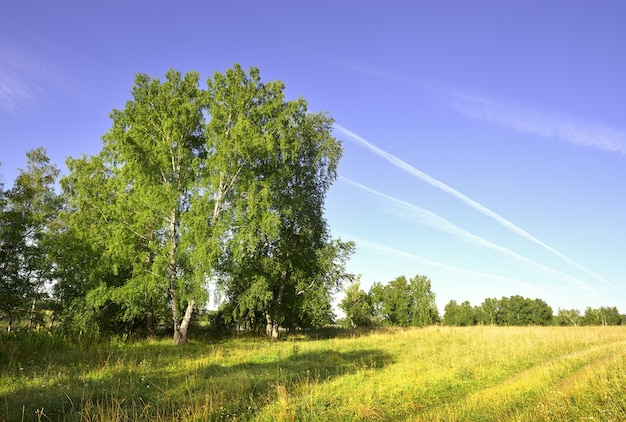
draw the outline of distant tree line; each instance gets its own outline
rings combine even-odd
[[[452,299],[445,307],[444,311],[443,324],[448,325],[466,326],[473,325],[493,325],[514,326],[537,325],[552,325],[553,311],[547,303],[540,299],[531,299],[517,295],[509,297],[504,297],[500,299],[492,298],[486,298],[480,306],[472,307],[467,300],[459,304]]]
[[[102,138],[102,150],[96,155],[67,159],[68,174],[62,177],[41,148],[27,153],[27,165],[10,189],[0,188],[0,316],[9,331],[28,318],[30,329],[39,321],[56,322],[65,332],[91,334],[119,333],[152,336],[160,326],[169,329],[176,344],[185,344],[192,316],[207,305],[210,291],[216,291],[224,303],[222,316],[242,327],[262,329],[274,339],[280,327],[308,327],[332,322],[331,299],[345,281],[354,279],[344,268],[355,245],[332,238],[323,213],[326,194],[335,178],[343,147],[331,134],[333,122],[326,114],[308,112],[305,99],[286,101],[282,82],[263,83],[256,67],[247,72],[237,65],[223,73],[216,72],[201,88],[198,73],[167,72],[165,82],[139,73],[125,107],[111,111],[112,127]]]
[[[557,314],[555,317],[555,324],[563,326],[594,325],[626,325],[626,315],[620,313],[617,307],[605,307],[595,308],[587,307],[582,315],[579,310],[573,309],[559,309]]]
[[[500,299],[492,298],[486,298],[480,306],[472,306],[468,300],[459,304],[455,300],[451,300],[444,308],[443,324],[457,326],[486,325],[512,326],[533,325],[545,326],[550,325],[570,326],[587,325],[619,325],[626,324],[626,315],[621,315],[616,307],[603,307],[596,309],[587,307],[583,316],[577,309],[559,309],[555,316],[551,307],[541,299],[531,299],[517,295],[509,297],[504,297]]]
[[[583,315],[577,310],[559,309],[557,314],[553,315],[553,310],[543,299],[532,299],[517,295],[500,298],[487,298],[478,306],[472,306],[469,301],[458,303],[455,299],[448,302],[444,308],[443,317],[439,316],[435,303],[435,295],[431,290],[431,281],[425,276],[419,275],[409,280],[402,276],[397,278],[384,285],[378,282],[373,284],[368,292],[364,291],[358,281],[347,286],[345,290],[345,296],[339,306],[345,313],[345,324],[352,327],[399,326],[424,326],[439,323],[450,326],[496,325],[501,326],[526,326],[531,325],[542,326],[555,325],[566,326],[589,325],[626,325],[626,315],[621,315],[616,307],[603,307],[596,309],[588,307]]]

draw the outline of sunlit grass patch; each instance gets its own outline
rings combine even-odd
[[[5,337],[0,345],[0,420],[40,419],[61,420],[153,420],[161,421],[248,420],[460,420],[579,420],[590,416],[600,420],[626,420],[626,400],[623,393],[626,376],[626,329],[619,327],[470,327],[466,328],[430,327],[423,329],[399,329],[317,340],[287,337],[285,341],[271,342],[261,338],[241,338],[212,343],[194,340],[182,347],[176,347],[166,340],[82,343],[62,342],[57,339],[23,340]],[[51,352],[30,348],[50,340],[54,346]]]

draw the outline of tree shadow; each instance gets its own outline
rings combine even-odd
[[[301,352],[299,343],[293,343],[292,348],[262,348],[245,360],[232,364],[217,365],[215,357],[207,358],[208,354],[217,351],[225,355],[243,345],[234,344],[231,348],[224,344],[217,345],[195,344],[184,348],[159,344],[125,348],[118,353],[100,354],[100,361],[77,365],[51,383],[7,388],[0,395],[0,421],[25,420],[67,420],[82,419],[91,412],[101,414],[105,411],[124,416],[121,420],[145,419],[178,420],[184,415],[200,412],[211,420],[243,420],[251,418],[264,407],[275,402],[280,387],[296,394],[306,384],[318,384],[363,370],[378,370],[392,363],[392,356],[375,349],[341,352],[331,349]],[[112,363],[102,368],[104,358]],[[45,418],[40,417],[43,410]]]
[[[335,325],[320,328],[316,328],[297,330],[283,333],[281,339],[282,340],[295,341],[309,341],[335,339],[346,339],[366,337],[373,334],[379,333],[394,334],[398,331],[398,327],[382,327],[377,326],[367,327],[358,327],[352,328]]]

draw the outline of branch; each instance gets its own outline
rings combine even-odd
[[[316,281],[315,278],[307,287],[299,291],[296,291],[296,295],[301,295],[305,293],[305,292],[309,290],[315,285]]]

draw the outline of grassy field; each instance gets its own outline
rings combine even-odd
[[[626,327],[526,327],[522,328],[480,327],[462,328],[432,327],[424,329],[393,330],[340,336],[321,340],[295,336],[273,343],[257,338],[230,339],[216,342],[197,339],[182,347],[171,346],[170,339],[127,343],[116,340],[92,344],[86,341],[69,344],[59,337],[36,335],[21,337],[0,336],[0,421],[37,420],[125,421],[130,420],[182,421],[237,420],[307,420],[314,421],[347,420],[483,421],[488,420],[581,420],[626,421]]]

